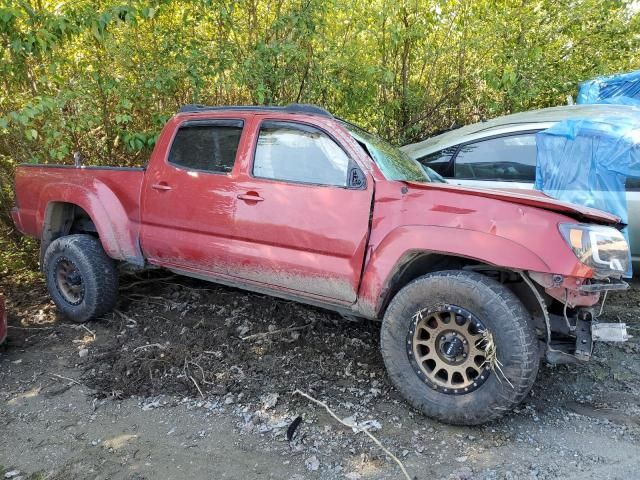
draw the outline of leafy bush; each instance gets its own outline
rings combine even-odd
[[[319,104],[400,144],[419,139],[441,130],[510,112],[565,103],[567,95],[575,95],[578,81],[597,75],[638,68],[639,19],[631,0],[529,1],[502,0],[397,2],[388,0],[73,0],[0,0],[0,154],[1,162],[0,249],[16,242],[9,218],[13,167],[20,162],[72,162],[72,153],[79,150],[90,165],[144,165],[165,121],[184,103],[229,104],[282,104],[300,102]],[[18,262],[3,255],[1,262]]]

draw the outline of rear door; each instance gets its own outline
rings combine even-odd
[[[243,117],[205,120],[187,120],[180,123],[174,138],[159,140],[166,142],[167,148],[159,147],[159,151],[169,151],[165,158],[152,158],[145,179],[143,190],[141,244],[146,257],[152,263],[194,271],[218,273],[226,273],[229,243],[233,227],[233,211],[235,200],[235,189],[234,166],[242,135],[244,122]]]
[[[245,174],[238,184],[234,229],[235,241],[231,258],[232,274],[240,278],[286,291],[297,292],[326,301],[345,303],[355,303],[368,235],[374,182],[367,178],[354,159],[354,152],[344,148],[329,131],[307,123],[264,119],[257,117],[253,152],[246,161]]]

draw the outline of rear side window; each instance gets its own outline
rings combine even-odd
[[[451,159],[458,147],[450,147],[418,158],[417,161],[426,167],[429,167],[443,177],[453,177],[452,172]]]
[[[629,191],[640,191],[640,178],[636,178],[628,177],[625,182],[626,190]]]
[[[188,122],[180,127],[173,141],[169,154],[169,162],[177,166],[188,169],[217,173],[227,174],[232,171],[235,160],[243,125],[242,121],[228,121]]]
[[[462,179],[508,181],[534,182],[535,178],[536,158],[536,142],[534,133],[521,134],[499,137],[464,145],[460,149],[455,160],[455,178]]]
[[[350,159],[340,146],[326,134],[320,130],[310,126],[286,122],[264,122],[261,127],[254,158],[253,173],[256,177],[303,183],[338,186],[347,186],[347,181],[350,163]]]

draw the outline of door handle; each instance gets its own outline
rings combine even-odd
[[[161,191],[167,191],[172,190],[172,187],[168,185],[168,184],[164,182],[159,182],[161,183],[153,184],[152,183],[151,188]]]
[[[257,193],[253,192],[249,192],[251,193],[241,194],[237,195],[237,198],[245,201],[258,202],[264,201],[264,198],[260,197]]]

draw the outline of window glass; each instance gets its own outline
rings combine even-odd
[[[242,122],[236,121],[214,123],[196,123],[184,125],[178,130],[171,147],[169,155],[169,162],[181,167],[218,173],[231,173],[234,164],[242,130]]]
[[[455,177],[464,179],[514,181],[531,182],[535,181],[536,155],[535,133],[500,137],[461,146],[455,161]]]
[[[352,136],[367,152],[382,172],[386,179],[391,180],[407,181],[430,182],[431,180],[418,162],[410,157],[404,152],[393,146],[389,143],[376,136],[371,134],[356,126],[347,122],[341,121],[342,125]]]
[[[349,166],[349,157],[328,135],[313,127],[282,122],[264,122],[261,127],[256,149],[253,170],[253,174],[258,177],[297,182],[341,186],[346,186]]]
[[[640,191],[640,178],[627,177],[625,181],[626,190],[631,191]]]
[[[451,147],[424,156],[417,159],[423,166],[428,167],[444,177],[450,177],[452,176],[450,160],[458,147]]]

